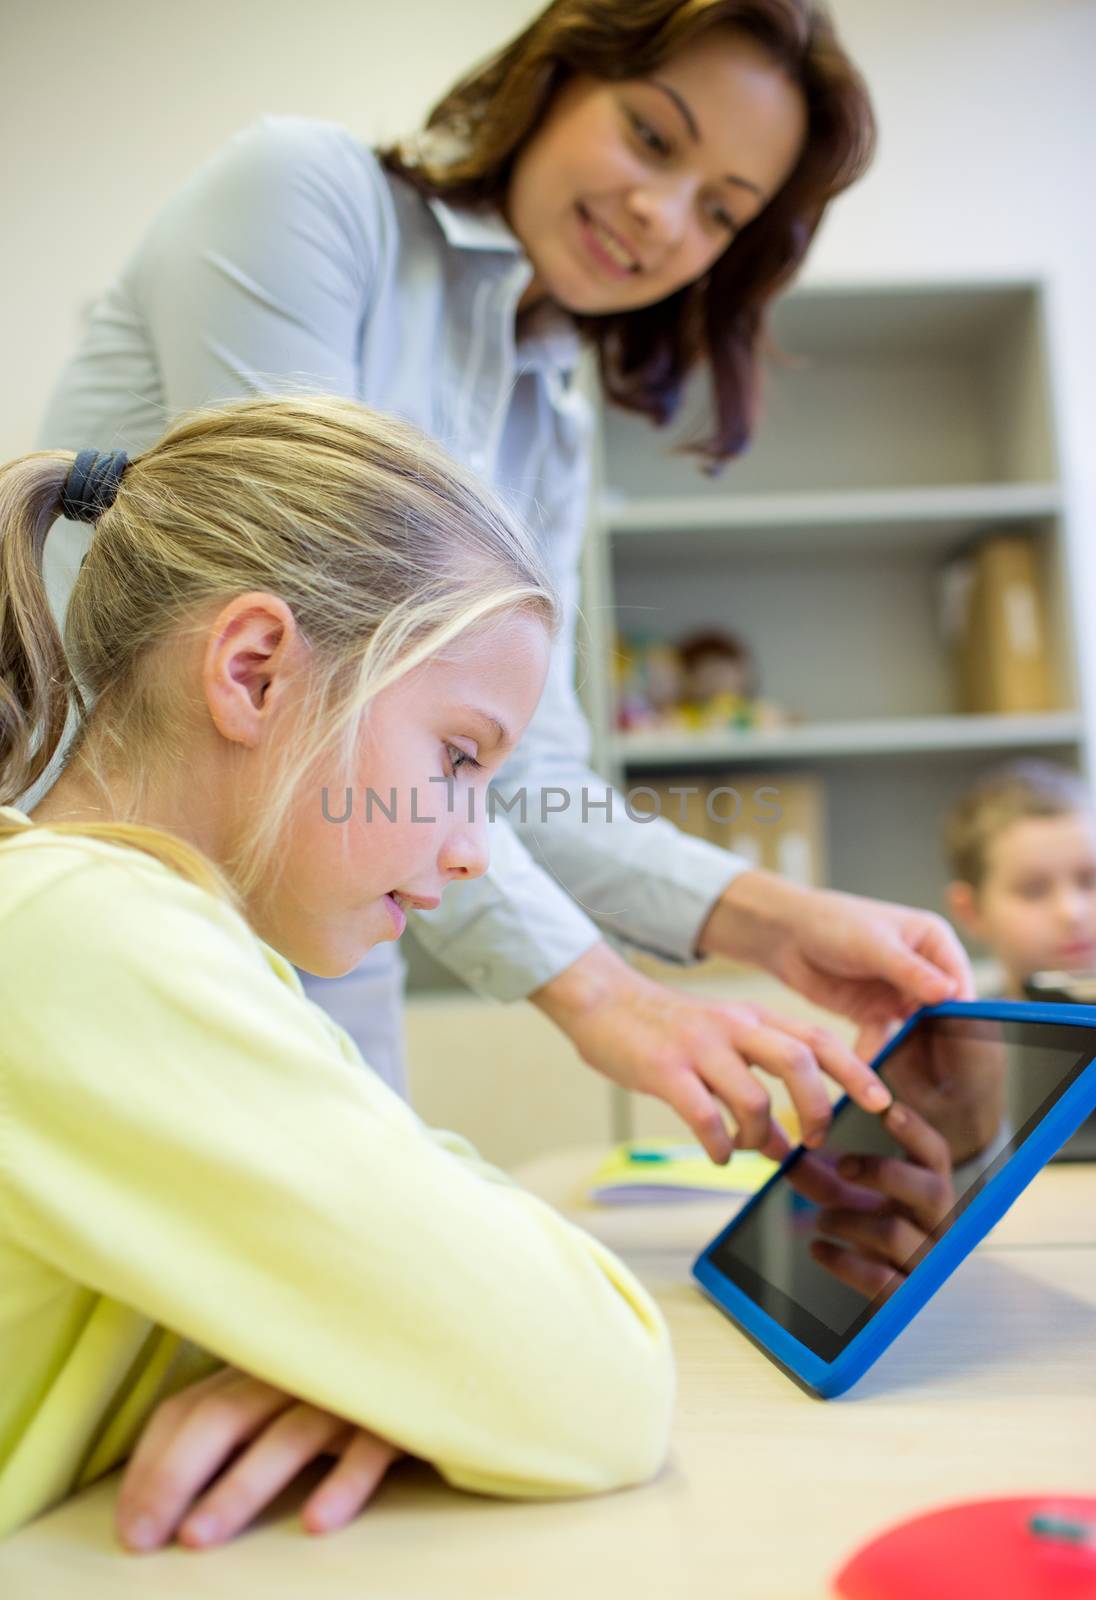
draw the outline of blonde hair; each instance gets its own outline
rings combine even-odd
[[[247,894],[270,869],[295,791],[310,766],[334,744],[348,768],[363,710],[377,693],[480,622],[508,611],[530,611],[554,629],[559,615],[549,580],[528,534],[485,486],[415,428],[347,400],[308,397],[248,400],[191,413],[128,465],[112,506],[99,518],[72,593],[63,641],[49,607],[43,575],[43,550],[74,455],[60,451],[29,454],[0,469],[0,804],[22,795],[45,772],[63,739],[70,712],[77,728],[65,767],[82,766],[103,791],[109,818],[102,823],[50,824],[51,831],[91,835],[143,850],[194,881],[232,897]],[[136,784],[131,810],[139,809],[141,775],[182,757],[171,736],[178,684],[165,669],[164,649],[215,606],[251,589],[272,592],[290,608],[310,653],[310,715],[298,741],[279,764],[250,839],[225,876],[205,857],[177,838],[118,815],[110,793],[110,774],[122,767]],[[26,828],[0,819],[0,840]]]
[[[1028,760],[1007,763],[986,773],[962,795],[945,822],[945,847],[951,876],[980,890],[985,878],[989,848],[996,837],[1013,822],[1034,818],[1049,818],[1092,812],[1092,796],[1081,775],[1046,761]]]

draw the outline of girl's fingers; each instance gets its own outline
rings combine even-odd
[[[819,1233],[853,1247],[857,1253],[903,1270],[911,1258],[925,1243],[925,1233],[906,1217],[896,1212],[884,1210],[875,1213],[838,1209],[820,1211],[816,1221]]]
[[[126,1470],[115,1514],[120,1540],[134,1550],[152,1549],[170,1538],[181,1514],[237,1447],[292,1401],[282,1392],[232,1368],[225,1368],[183,1391],[158,1407],[141,1437]]]
[[[190,1510],[177,1533],[180,1543],[202,1547],[226,1541],[250,1523],[316,1456],[328,1453],[346,1436],[348,1426],[342,1418],[305,1404],[295,1404],[278,1416]]]
[[[816,1239],[810,1243],[811,1257],[834,1276],[868,1299],[874,1299],[880,1295],[894,1290],[902,1280],[891,1266],[861,1257],[851,1251],[829,1241]]]
[[[307,1532],[321,1534],[343,1526],[359,1513],[372,1497],[392,1463],[403,1452],[364,1429],[355,1429],[337,1464],[308,1499],[302,1509],[302,1522]]]

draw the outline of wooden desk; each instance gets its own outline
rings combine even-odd
[[[629,1591],[634,1600],[673,1600],[692,1593],[746,1600],[821,1600],[840,1560],[875,1529],[946,1500],[1031,1491],[1092,1492],[1096,1469],[1096,1168],[1050,1168],[851,1395],[828,1404],[807,1399],[691,1287],[690,1260],[726,1214],[726,1203],[640,1212],[589,1212],[575,1206],[575,1184],[592,1165],[590,1150],[533,1163],[519,1175],[613,1244],[654,1290],[671,1325],[681,1377],[672,1456],[658,1481],[642,1489],[594,1500],[548,1505],[509,1504],[452,1493],[424,1467],[405,1465],[390,1477],[373,1507],[351,1528],[324,1540],[303,1536],[290,1509],[218,1553],[194,1554],[174,1548],[145,1559],[122,1555],[112,1540],[113,1478],[0,1545],[0,1592],[6,1600],[90,1600],[116,1596],[216,1600],[329,1600],[381,1596],[386,1600],[579,1600]]]

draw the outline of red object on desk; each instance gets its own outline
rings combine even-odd
[[[979,1595],[997,1600],[1096,1600],[1096,1546],[1036,1535],[1030,1528],[1030,1519],[1036,1515],[1096,1526],[1096,1497],[1043,1495],[960,1503],[927,1513],[888,1530],[858,1551],[834,1578],[834,1593],[846,1600],[970,1600]]]

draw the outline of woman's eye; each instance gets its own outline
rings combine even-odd
[[[653,152],[659,155],[664,156],[669,154],[671,147],[653,128],[640,117],[632,113],[630,119],[638,137],[645,146]]]
[[[472,770],[479,770],[481,765],[478,760],[462,748],[448,743],[446,749],[450,759],[451,767],[454,773],[463,767]]]
[[[714,207],[711,213],[713,219],[733,237],[739,232],[739,226],[733,217],[722,207]]]

